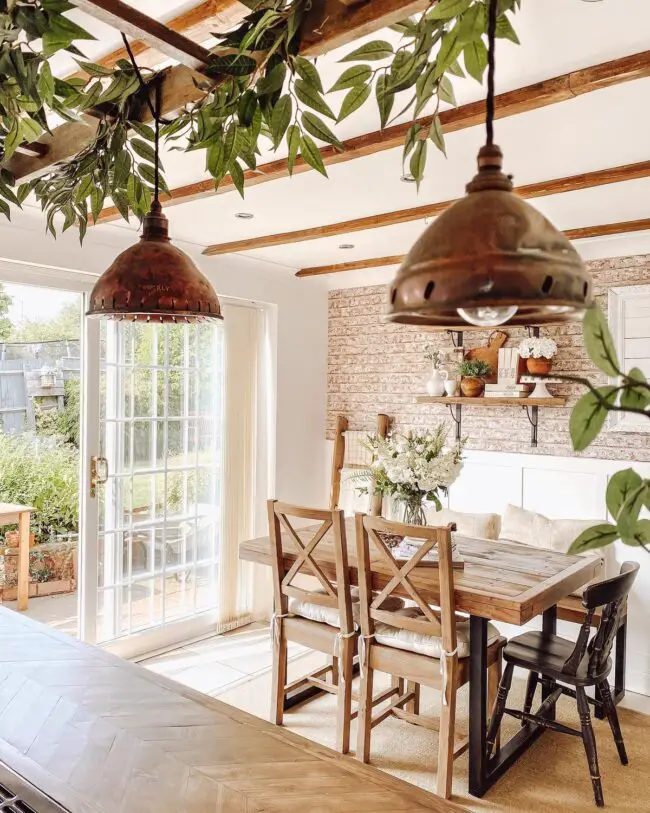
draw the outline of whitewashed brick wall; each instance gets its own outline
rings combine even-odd
[[[336,414],[348,416],[351,429],[373,429],[378,411],[393,416],[397,429],[424,427],[445,420],[454,427],[445,405],[420,405],[415,403],[416,395],[424,393],[429,366],[423,357],[423,346],[430,344],[448,349],[452,340],[445,334],[427,332],[413,327],[384,323],[382,316],[386,309],[385,286],[332,290],[329,296],[328,332],[328,410],[327,437],[332,438]],[[539,446],[534,450],[530,445],[530,427],[524,410],[516,407],[492,408],[464,408],[462,428],[470,449],[566,456],[573,454],[568,431],[569,410],[582,392],[580,387],[569,385],[552,385],[555,394],[569,398],[564,409],[541,409],[539,413]],[[650,282],[650,255],[592,261],[589,266],[594,276],[596,294],[601,307],[606,308],[608,287]],[[595,383],[605,379],[596,371],[585,353],[579,323],[542,329],[544,334],[554,337],[560,349],[554,364],[556,372],[590,376]],[[625,460],[650,461],[650,434],[603,432],[584,454],[591,457]],[[485,344],[488,333],[465,331],[465,348]],[[504,328],[510,335],[509,346],[516,346],[525,334],[524,328]]]

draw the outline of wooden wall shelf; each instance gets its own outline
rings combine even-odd
[[[539,408],[560,408],[566,406],[566,399],[554,397],[550,398],[512,398],[502,397],[496,398],[452,396],[435,397],[434,396],[416,396],[416,402],[422,404],[447,404],[456,425],[456,440],[460,441],[462,434],[461,427],[463,406],[489,407],[519,406],[526,410],[527,417],[531,425],[531,446],[536,447],[538,442],[538,430]]]
[[[554,397],[550,398],[535,398],[479,397],[449,396],[436,397],[423,395],[416,398],[417,403],[440,403],[489,407],[506,406],[512,405],[525,407],[532,406],[554,408],[560,408],[566,406],[566,399]]]

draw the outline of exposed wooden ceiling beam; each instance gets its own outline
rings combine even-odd
[[[182,34],[189,39],[199,43],[205,42],[216,32],[226,31],[238,23],[249,13],[249,9],[237,0],[204,0],[204,2],[169,20],[164,24],[171,30]],[[141,67],[153,68],[165,60],[165,54],[140,40],[134,40],[129,44]],[[128,55],[125,48],[119,48],[93,61],[105,67],[112,67],[120,59],[127,59]],[[86,74],[80,70],[65,78],[85,78]]]
[[[277,234],[213,245],[204,250],[204,254],[216,255],[289,244],[400,224],[438,216],[456,201],[449,200],[396,211],[347,220],[336,223]],[[525,199],[533,198],[597,187],[603,185],[650,177],[650,161],[646,161],[530,184],[517,187],[516,192]]]
[[[344,262],[327,265],[310,267],[303,268],[296,272],[296,277],[303,277],[321,275],[374,268],[401,264],[406,255],[403,254],[399,255],[393,255],[362,260]]]
[[[580,95],[614,85],[650,76],[650,50],[614,60],[530,85],[498,96],[496,100],[496,118],[504,118],[567,100]],[[402,146],[409,124],[405,123],[343,141],[345,151],[339,152],[329,145],[319,151],[326,166],[345,162]],[[484,119],[484,102],[480,101],[442,112],[441,119],[445,133],[450,133],[480,124]],[[167,205],[181,204],[232,191],[234,187],[227,177],[215,191],[212,178],[175,188]],[[289,176],[287,159],[280,159],[259,166],[256,170],[246,170],[245,175],[246,188]],[[106,207],[99,216],[98,222],[109,222],[121,218],[115,207]],[[294,174],[311,171],[311,167],[299,157],[293,170]],[[418,121],[426,127],[431,122],[428,116]],[[375,0],[363,7],[374,7]]]
[[[312,50],[317,39],[321,53],[331,49],[339,36],[343,35],[353,40],[364,34],[383,28],[391,21],[407,17],[414,7],[414,0],[374,0],[365,4],[363,12],[356,6],[346,6],[346,14],[340,15],[341,0],[320,0],[323,19],[337,15],[337,25],[331,28],[328,24],[326,33],[321,33],[316,23],[305,20],[300,31]],[[178,103],[174,108],[167,107],[167,113],[180,109],[184,104],[202,98],[203,93],[195,87],[191,89],[186,84],[187,74],[181,73],[187,66],[182,65],[171,68],[162,81],[162,93],[169,101],[174,94],[178,94]],[[19,162],[14,159],[26,156],[13,156],[7,167],[17,179],[23,181],[47,173],[55,162],[47,156]],[[80,138],[73,147],[65,129],[68,124],[54,130],[50,142],[59,138],[62,132],[68,148],[51,145],[52,154],[57,154],[59,162],[71,158],[91,142],[93,136],[76,130]],[[114,7],[119,0],[78,0],[79,5],[89,4],[95,6],[101,4]],[[143,121],[147,116],[147,112],[143,111]],[[173,91],[166,88],[167,83],[172,87]]]
[[[407,0],[403,3],[392,0],[372,0],[364,2],[357,2],[353,5],[340,0],[333,2],[312,2],[309,10],[306,15],[302,30],[300,53],[307,57],[319,56],[331,50],[343,46],[380,29],[390,26],[426,9],[431,4],[430,0]]]
[[[331,274],[363,269],[382,267],[401,264],[405,258],[406,254],[402,254],[348,262],[303,268],[296,272],[297,277],[305,277]],[[650,218],[571,229],[564,231],[565,236],[572,241],[583,239],[650,230]]]
[[[143,42],[167,56],[192,69],[200,69],[209,63],[213,55],[202,46],[162,23],[119,0],[70,0],[76,7],[88,15],[112,27],[129,37]]]
[[[52,133],[43,135],[36,143],[46,145],[48,149],[44,155],[14,154],[6,166],[20,182],[26,182],[45,174],[57,164],[69,160],[92,142],[99,126],[99,118],[84,113],[82,122],[66,123],[54,129]],[[161,113],[164,117],[178,110],[188,103],[203,97],[197,87],[197,79],[203,78],[183,64],[162,72],[163,78],[161,85]],[[139,119],[144,122],[152,120],[148,105],[143,104],[139,112]]]

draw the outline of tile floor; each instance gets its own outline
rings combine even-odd
[[[272,652],[268,624],[257,622],[224,635],[207,638],[150,658],[137,660],[140,665],[207,694],[215,696],[246,682],[253,677],[270,670],[272,665]],[[309,652],[298,644],[290,643],[288,649],[290,662]]]

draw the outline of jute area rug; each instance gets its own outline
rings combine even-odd
[[[589,773],[581,739],[547,731],[507,774],[480,801],[467,793],[467,754],[460,757],[454,765],[454,800],[469,810],[478,813],[501,811],[511,813],[595,813]],[[607,721],[594,720],[606,808],[613,813],[650,813],[650,717],[625,709],[618,709],[630,763],[627,767],[621,767]],[[390,717],[373,730],[371,764],[377,768],[430,791],[436,790],[437,733]],[[285,725],[296,733],[323,745],[334,747],[336,697],[327,694],[286,713]],[[267,672],[219,695],[222,700],[262,718],[269,719],[271,675]],[[289,663],[291,680],[322,664],[322,656],[311,653]],[[574,701],[563,697],[558,706],[558,719],[573,727],[579,727]],[[438,716],[439,700],[437,692],[423,688],[421,711]],[[468,716],[468,686],[459,691],[458,727],[466,732]],[[515,679],[508,704],[521,708],[525,682]],[[508,737],[520,724],[508,717],[504,725]],[[389,678],[377,674],[378,689],[389,684]],[[351,730],[353,750],[356,743],[356,722]]]

